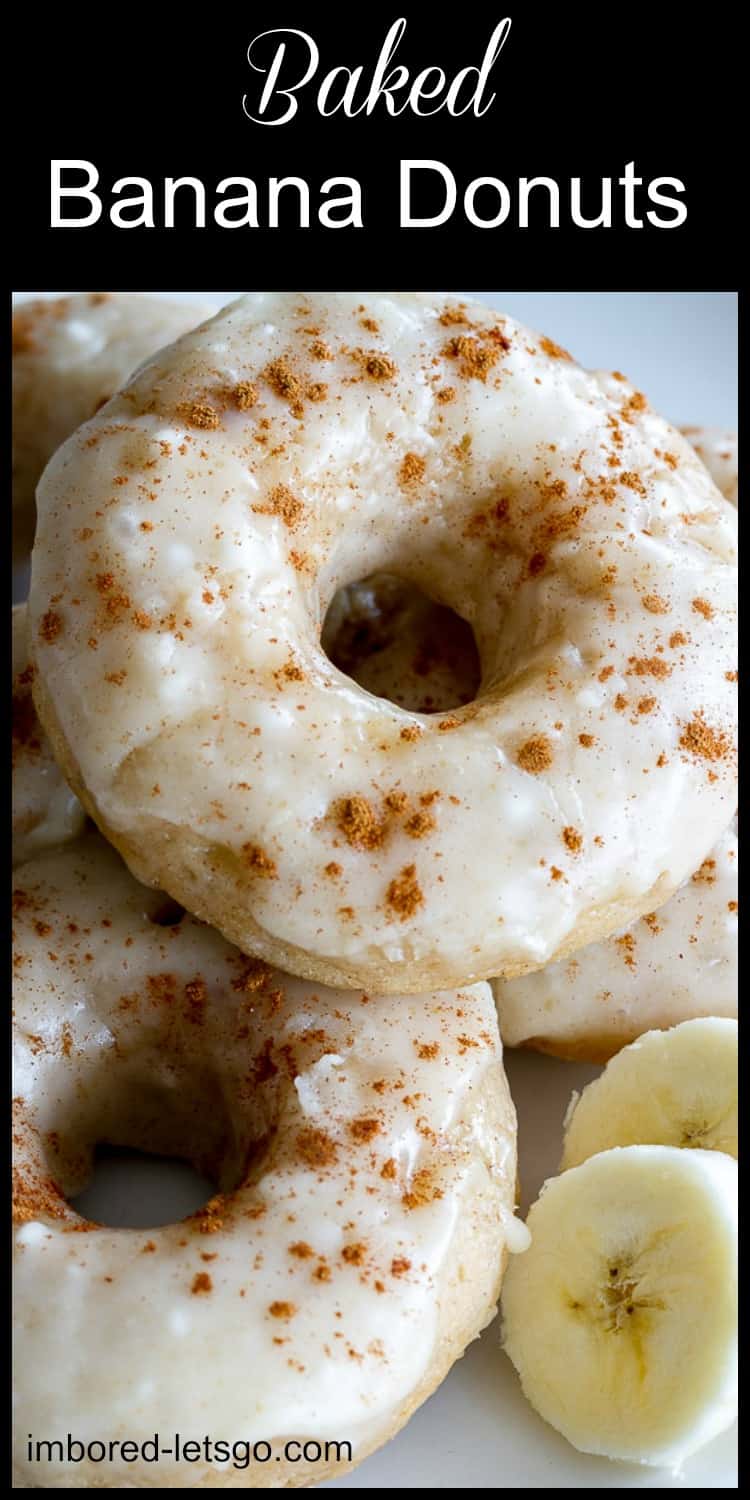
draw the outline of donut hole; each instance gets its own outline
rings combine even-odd
[[[100,1096],[60,1130],[47,1137],[46,1168],[80,1216],[113,1228],[157,1228],[196,1213],[218,1193],[228,1195],[255,1174],[272,1128],[273,1108],[260,1089],[239,1103],[209,1063],[152,1056],[148,1057],[148,1074],[144,1077],[143,1060],[136,1057],[113,1083],[105,1100]]]
[[[83,1191],[69,1200],[77,1213],[86,1219],[114,1228],[155,1228],[182,1219],[203,1207],[215,1191],[215,1185],[184,1160],[101,1144],[94,1147],[91,1176]]]
[[[334,666],[364,689],[411,712],[440,713],[469,704],[478,694],[482,673],[479,653],[472,627],[445,603],[438,602],[422,591],[417,584],[395,574],[383,572],[370,575],[337,591],[328,609],[320,636],[323,649]]]

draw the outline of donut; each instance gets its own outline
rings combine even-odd
[[[725,832],[698,870],[665,905],[622,931],[540,971],[511,981],[494,981],[502,1038],[507,1047],[524,1046],[572,1060],[603,1062],[648,1030],[667,1028],[690,1019],[712,1016],[736,1018],[738,1009],[738,840],[733,827]]]
[[[714,482],[727,500],[734,505],[738,505],[738,437],[736,432],[713,427],[686,426],[681,431],[695,449],[711,476]]]
[[[656,908],[701,862],[735,810],[734,672],[735,517],[688,444],[622,377],[583,371],[558,346],[485,308],[442,297],[253,293],[149,362],[108,407],[57,452],[41,483],[31,602],[36,706],[71,785],[140,881],[163,889],[246,951],[314,981],[396,994],[535,970]],[[471,625],[483,670],[478,695],[448,715],[422,715],[366,693],[331,664],[320,647],[321,624],[336,590],[379,571],[404,577]]]
[[[554,963],[544,971],[509,983],[494,983],[504,1045],[530,1047],[570,1059],[602,1063],[649,1028],[666,1029],[682,1021],[711,1015],[736,1018],[738,1011],[738,841],[736,819],[697,870],[665,906],[603,942],[586,947],[567,962]],[[737,433],[708,428],[686,427],[682,429],[726,499],[738,504]]]
[[[33,668],[29,665],[27,608],[19,604],[12,612],[13,681],[12,704],[12,855],[14,867],[49,847],[67,842],[80,834],[85,823],[85,814],[80,803],[63,778],[37,717],[32,698]]]
[[[12,335],[13,438],[12,467],[14,552],[19,553],[30,548],[34,527],[34,494],[43,469],[57,447],[111,397],[135,367],[164,344],[174,341],[215,309],[143,296],[138,293],[97,292],[52,299],[31,300],[14,309]]]
[[[112,1462],[28,1462],[26,1438],[142,1441],[158,1433],[270,1442],[279,1456],[284,1440],[348,1439],[354,1464],[394,1434],[494,1314],[507,1249],[525,1244],[524,1227],[513,1218],[516,1185],[515,1114],[506,1083],[490,987],[395,999],[319,989],[243,956],[212,931],[133,880],[115,852],[95,832],[23,866],[15,877],[15,1249],[17,1457],[19,1479],[38,1487],[299,1486],[344,1473],[350,1464],[259,1460],[239,1475],[232,1465]],[[215,1197],[183,1222],[145,1230],[107,1228],[82,1219],[70,1202],[89,1178],[94,1143],[103,1142],[188,1159],[216,1185]]]

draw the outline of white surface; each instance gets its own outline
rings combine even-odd
[[[534,1414],[522,1395],[515,1373],[500,1349],[497,1322],[489,1327],[401,1435],[350,1475],[321,1488],[736,1488],[736,1428],[692,1458],[681,1477],[580,1455]],[[620,369],[641,387],[657,409],[676,422],[735,427],[737,422],[737,299],[732,293],[526,293],[481,293],[482,299],[555,338],[587,366]],[[522,1205],[532,1201],[545,1177],[556,1172],[561,1148],[562,1120],[572,1089],[581,1087],[599,1070],[517,1052],[507,1056],[507,1068],[518,1113]],[[104,1166],[86,1197],[87,1212],[122,1223],[128,1221],[124,1200],[137,1177],[121,1160]],[[147,1193],[150,1209],[158,1182],[159,1222],[186,1213],[202,1199],[193,1195],[184,1171],[149,1164]],[[221,304],[228,294],[207,294]]]

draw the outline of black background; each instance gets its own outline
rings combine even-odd
[[[455,7],[448,11],[400,5],[388,11],[352,6],[335,11],[278,5],[153,14],[145,7],[48,20],[40,11],[23,23],[13,51],[13,106],[6,136],[12,221],[11,282],[17,288],[235,289],[245,287],[372,288],[735,288],[745,246],[738,228],[745,181],[738,169],[738,44],[725,7],[706,13],[603,5],[590,15],[576,7]],[[329,175],[354,175],[364,184],[364,230],[319,228],[267,230],[203,228],[117,230],[104,218],[90,229],[49,228],[49,164],[52,157],[91,159],[106,185],[121,175],[201,177],[209,187],[228,175],[305,177],[317,205],[317,187]],[[265,28],[295,26],[312,32],[321,50],[320,74],[337,64],[373,66],[389,24],[403,14],[409,23],[397,57],[414,71],[438,63],[452,75],[461,66],[480,63],[494,25],[509,12],[512,31],[491,75],[498,98],[486,117],[389,118],[381,107],[372,117],[321,119],[315,109],[314,86],[303,92],[298,117],[277,129],[252,123],[242,114],[242,95],[257,85],[245,59],[248,43]],[[605,229],[471,228],[459,211],[443,229],[398,229],[398,162],[405,157],[435,157],[450,166],[461,186],[477,175],[497,175],[511,187],[517,176],[582,177],[596,193],[601,176],[619,177],[629,160],[644,179],[665,175],[683,179],[689,218],[680,229]]]

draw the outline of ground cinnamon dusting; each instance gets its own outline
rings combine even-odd
[[[654,614],[662,614],[667,613],[669,609],[669,605],[667,601],[657,593],[650,593],[643,596],[642,601],[643,607],[650,612]]]
[[[275,860],[264,851],[262,847],[253,843],[247,843],[242,846],[242,852],[245,864],[258,876],[265,879],[274,879],[277,874],[277,866]]]
[[[209,1274],[205,1272],[198,1272],[194,1277],[191,1288],[192,1295],[204,1295],[211,1292],[213,1285],[212,1280]]]
[[[698,597],[692,600],[692,607],[693,611],[699,614],[707,620],[711,620],[714,615],[714,608],[707,600],[701,597]]]
[[[290,1320],[296,1313],[297,1309],[293,1303],[286,1301],[275,1300],[269,1306],[268,1311],[271,1317],[282,1320]]]
[[[397,374],[397,367],[390,357],[379,351],[368,351],[361,349],[354,349],[350,351],[350,357],[358,363],[368,377],[376,381],[391,379]]]
[[[589,733],[581,733],[578,737],[580,745],[585,748],[590,748],[594,746],[596,742],[596,737]]]
[[[570,852],[575,853],[579,853],[583,846],[583,838],[579,831],[570,825],[564,828],[562,833],[563,841]]]
[[[243,381],[238,383],[234,386],[232,394],[234,403],[239,410],[243,411],[252,409],[256,404],[259,398],[259,394],[258,387],[251,382]]]
[[[40,622],[39,631],[40,638],[48,644],[50,644],[57,640],[63,629],[63,623],[62,618],[58,612],[50,609],[43,616]]]
[[[391,1264],[391,1273],[395,1278],[405,1274],[411,1267],[411,1263],[409,1259],[404,1257],[393,1257]]]
[[[420,839],[436,828],[436,819],[430,814],[423,811],[418,811],[411,816],[404,825],[405,831],[410,838]]]
[[[543,351],[549,357],[563,360],[572,361],[572,356],[563,348],[552,340],[545,336],[539,338],[539,344]]]
[[[286,357],[280,356],[268,364],[262,373],[266,381],[277,396],[281,399],[288,401],[293,415],[301,417],[303,410],[304,385],[295,373]]]
[[[42,1217],[61,1219],[67,1217],[67,1204],[63,1194],[52,1179],[43,1179],[35,1178],[28,1180],[19,1169],[14,1168],[12,1187],[12,1212],[13,1222],[18,1224],[32,1221]]]
[[[724,732],[715,730],[705,722],[702,714],[698,713],[685,727],[679,741],[679,747],[700,758],[710,761],[717,761],[727,756],[731,747],[730,740]]]
[[[416,877],[416,868],[413,863],[402,868],[400,874],[390,882],[386,894],[386,901],[401,921],[405,921],[412,917],[420,906],[424,905],[424,896]]]
[[[470,320],[467,315],[465,308],[458,306],[445,308],[438,319],[441,325],[447,327],[459,325],[470,325]]]
[[[304,512],[304,505],[286,485],[278,484],[272,488],[267,497],[264,504],[252,506],[254,513],[270,515],[279,517],[288,529],[294,530],[298,524]]]
[[[423,479],[426,467],[425,459],[413,452],[408,452],[403,458],[398,471],[398,483],[403,488],[408,488],[417,484]]]
[[[434,1186],[432,1174],[429,1168],[424,1168],[417,1171],[412,1178],[411,1189],[402,1195],[402,1204],[409,1209],[415,1209],[423,1206],[443,1196],[442,1190]]]
[[[315,1254],[312,1248],[307,1242],[299,1241],[292,1244],[288,1247],[289,1254],[294,1256],[299,1259],[306,1259],[310,1258]]]
[[[629,664],[630,674],[640,677],[651,676],[658,679],[664,679],[671,675],[672,667],[661,658],[656,656],[639,658],[633,657],[629,658]]]
[[[553,762],[552,748],[548,737],[543,734],[538,734],[529,738],[517,751],[516,760],[519,767],[530,774],[539,774],[550,767]]]
[[[376,1135],[380,1132],[381,1127],[379,1119],[369,1118],[360,1118],[351,1122],[349,1126],[349,1131],[354,1140],[360,1143],[364,1143],[368,1142]]]
[[[326,1132],[320,1129],[310,1127],[299,1132],[297,1136],[297,1147],[300,1155],[307,1164],[313,1167],[323,1167],[334,1164],[337,1159],[337,1151],[336,1144]]]
[[[199,430],[216,430],[220,425],[220,415],[210,404],[203,402],[194,402],[183,407],[187,424]]]
[[[337,826],[352,848],[373,850],[381,846],[384,836],[384,828],[367,798],[359,794],[341,800],[335,805],[334,814]]]
[[[445,357],[458,361],[460,374],[466,378],[473,378],[485,382],[489,371],[496,365],[502,354],[510,348],[510,342],[503,334],[491,343],[483,342],[479,339],[465,335],[459,335],[450,339],[442,351]]]

